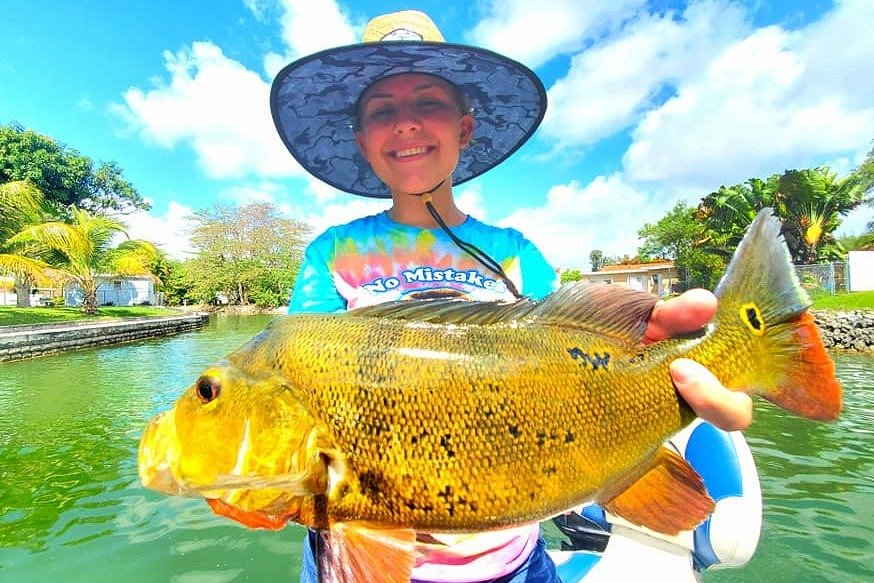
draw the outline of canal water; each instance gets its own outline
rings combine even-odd
[[[108,583],[127,580],[145,583],[297,582],[303,529],[293,525],[280,532],[249,531],[213,514],[201,500],[165,497],[143,489],[137,481],[136,460],[137,441],[148,419],[168,407],[205,366],[246,341],[267,323],[269,316],[214,316],[205,329],[173,337],[0,364],[0,582]],[[835,358],[845,389],[845,411],[839,422],[819,424],[791,417],[758,400],[755,423],[747,434],[760,471],[764,500],[764,527],[757,554],[746,568],[707,573],[704,581],[741,582],[874,581],[874,357],[837,354]]]

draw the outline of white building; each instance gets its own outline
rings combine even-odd
[[[119,306],[152,305],[163,305],[163,293],[155,291],[154,281],[149,276],[98,276],[97,299],[98,306],[110,305]],[[81,306],[84,298],[83,290],[76,284],[69,284],[64,289],[64,298],[66,306]]]

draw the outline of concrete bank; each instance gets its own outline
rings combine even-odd
[[[60,352],[103,345],[123,343],[148,338],[175,334],[201,328],[209,321],[209,315],[205,313],[189,313],[176,316],[130,319],[105,322],[76,323],[5,327],[0,329],[0,362],[30,358]]]

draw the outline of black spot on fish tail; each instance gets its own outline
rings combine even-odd
[[[574,434],[569,430],[568,430],[566,434],[564,439],[565,443],[570,443],[574,442],[575,438]]]
[[[740,309],[740,314],[741,318],[748,328],[757,336],[763,335],[765,326],[761,312],[756,304],[750,302],[742,305]]]
[[[554,466],[549,466],[543,469],[543,474],[547,476],[549,476],[553,475],[557,472],[557,468]]]
[[[521,434],[517,425],[512,425],[507,428],[508,429],[510,433],[514,438],[518,438]]]

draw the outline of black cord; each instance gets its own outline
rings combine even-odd
[[[424,204],[431,215],[444,232],[449,236],[452,241],[486,268],[498,275],[505,284],[510,292],[518,299],[524,299],[514,284],[506,274],[498,262],[491,257],[486,253],[474,245],[458,238],[441,217],[432,202],[430,193],[425,193],[422,197]]]

